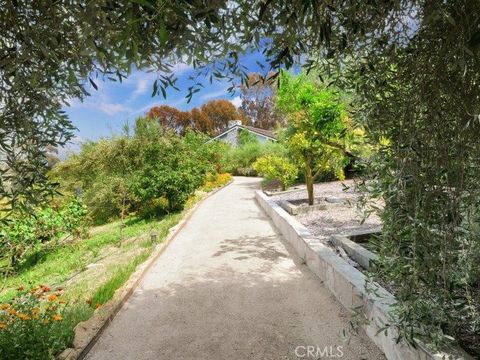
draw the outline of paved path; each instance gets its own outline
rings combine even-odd
[[[101,337],[87,357],[91,360],[119,359],[193,359],[197,360],[274,359],[316,359],[320,356],[308,356],[306,346],[314,346],[322,352],[327,345],[332,355],[342,355],[335,346],[342,346],[343,359],[382,359],[381,353],[365,335],[351,337],[348,345],[338,336],[348,325],[347,313],[322,284],[298,259],[254,201],[254,192],[259,186],[260,179],[239,177],[230,185],[212,196],[201,205],[184,228],[169,246]]]

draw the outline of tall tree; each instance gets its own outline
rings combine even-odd
[[[210,118],[212,124],[213,132],[218,133],[224,130],[228,127],[228,122],[232,120],[240,120],[245,123],[246,119],[245,116],[242,115],[230,101],[222,99],[212,100],[201,106],[201,110]]]
[[[194,129],[195,129],[201,132],[209,135],[213,135],[213,123],[209,116],[203,111],[202,110],[197,108],[193,108],[190,112],[190,116],[193,124]]]
[[[270,73],[265,77],[258,73],[249,73],[245,84],[240,85],[242,103],[240,110],[245,115],[248,120],[248,124],[252,126],[270,130],[286,124],[284,118],[275,107],[276,93],[276,82],[273,78],[275,73]]]
[[[172,130],[178,134],[184,134],[186,130],[194,127],[191,121],[191,117],[189,112],[182,111],[176,108],[166,105],[159,106],[153,107],[146,113],[147,117],[156,119],[163,128]]]

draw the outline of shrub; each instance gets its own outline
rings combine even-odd
[[[267,180],[273,180],[277,179],[281,182],[282,190],[286,190],[287,187],[293,184],[296,179],[298,174],[298,170],[296,166],[285,158],[280,157],[272,155],[268,155],[260,158],[253,164],[253,167],[260,175],[264,176]]]
[[[168,213],[169,204],[168,200],[164,197],[159,197],[161,198],[156,198],[147,200],[141,204],[137,214],[140,218],[147,219],[154,218],[158,218],[162,215]]]
[[[10,222],[0,230],[0,247],[3,257],[8,259],[10,266],[16,269],[22,260],[30,253],[41,249],[51,242],[55,242],[65,236],[78,236],[82,233],[85,224],[86,208],[80,200],[76,199],[68,200],[58,209],[51,207],[37,209],[35,214],[25,213],[18,213],[13,216]]]
[[[97,142],[86,143],[79,154],[74,154],[65,161],[57,164],[51,173],[51,177],[60,183],[62,193],[74,193],[81,192],[83,201],[87,205],[90,217],[97,223],[102,223],[125,214],[136,209],[138,202],[132,188],[132,182],[134,178],[134,174],[140,166],[143,153],[141,143],[138,139],[125,136],[120,136],[109,139],[103,139]]]
[[[79,320],[83,320],[84,315],[73,308],[68,309],[61,297],[61,289],[53,292],[47,286],[41,285],[28,292],[23,290],[11,302],[0,305],[0,358],[5,360],[30,359],[53,359],[59,352],[70,344],[74,337],[73,327]]]
[[[216,142],[206,143],[208,138],[204,135],[191,132],[187,132],[181,136],[172,131],[165,131],[156,120],[141,118],[136,121],[135,133],[88,143],[82,149],[81,154],[74,155],[54,168],[50,175],[61,183],[63,193],[82,192],[82,198],[88,207],[89,213],[95,223],[102,223],[137,212],[148,217],[160,215],[164,212],[157,199],[163,198],[168,200],[167,210],[176,210],[181,209],[188,196],[197,188],[203,184],[206,174],[223,171],[221,160],[227,145]]]
[[[275,142],[260,143],[254,138],[247,136],[241,136],[239,146],[226,148],[228,149],[223,152],[223,156],[222,161],[224,170],[235,175],[248,176],[255,176],[258,174],[252,166],[255,161],[262,156],[273,155],[285,157],[287,152],[286,148],[282,144]]]
[[[146,201],[151,199],[163,197],[168,200],[168,207],[170,211],[177,211],[182,209],[187,199],[196,189],[202,185],[208,172],[212,170],[212,164],[208,162],[205,156],[206,152],[199,149],[202,145],[195,136],[191,134],[185,138],[181,138],[172,133],[168,133],[157,142],[147,144],[145,148],[143,162],[143,168],[136,174],[135,192],[141,201]]]

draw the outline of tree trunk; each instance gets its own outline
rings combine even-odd
[[[313,206],[314,202],[314,190],[313,186],[314,184],[314,180],[312,172],[312,170],[307,164],[305,167],[305,179],[307,188],[308,198],[308,204]]]

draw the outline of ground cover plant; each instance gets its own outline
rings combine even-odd
[[[11,302],[0,304],[0,357],[7,360],[26,359],[53,359],[56,353],[70,343],[73,339],[72,327],[79,321],[84,319],[85,309],[69,309],[62,297],[62,289],[51,289],[43,284],[28,291],[21,289],[18,294]]]
[[[1,320],[5,326],[0,331],[0,350],[1,358],[10,359],[26,358],[37,359],[53,359],[61,350],[70,345],[74,335],[73,329],[78,322],[86,320],[100,307],[112,297],[115,290],[125,282],[138,265],[148,257],[153,247],[163,240],[170,228],[179,221],[181,214],[171,214],[160,220],[149,221],[132,218],[125,227],[120,221],[92,229],[93,235],[84,239],[78,239],[63,246],[52,249],[43,255],[41,260],[34,265],[20,268],[16,274],[5,278],[0,295],[4,316]],[[158,242],[150,242],[149,235],[152,231],[157,234]],[[88,268],[94,262],[98,267]]]

